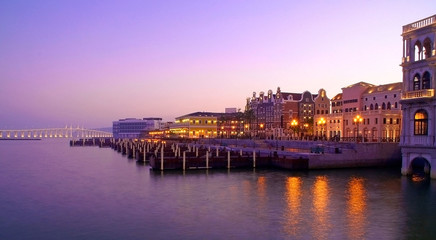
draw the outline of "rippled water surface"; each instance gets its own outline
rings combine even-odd
[[[433,239],[436,234],[436,180],[402,177],[397,169],[373,169],[296,172],[267,169],[247,170],[202,170],[185,172],[151,172],[148,166],[138,164],[109,149],[101,149],[97,147],[70,147],[66,141],[43,140],[39,141],[0,141],[0,239]]]

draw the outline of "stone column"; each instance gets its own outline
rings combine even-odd
[[[431,161],[430,177],[433,179],[436,179],[436,160],[434,157]]]
[[[406,152],[402,151],[402,166],[401,171],[402,175],[407,175],[411,173],[411,171],[409,167],[409,153],[404,153]]]

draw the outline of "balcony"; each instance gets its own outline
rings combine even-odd
[[[404,100],[407,99],[412,99],[425,98],[429,98],[434,97],[434,89],[424,89],[422,90],[410,91],[403,93],[402,99]]]
[[[404,34],[411,31],[428,26],[434,24],[436,24],[436,15],[433,15],[433,16],[426,18],[410,24],[403,26],[403,34]]]

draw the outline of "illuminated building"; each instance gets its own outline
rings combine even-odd
[[[113,122],[113,135],[115,139],[124,138],[138,138],[143,132],[148,131],[156,130],[160,129],[160,125],[163,118],[144,118],[142,119],[128,118],[125,119],[121,119]]]
[[[352,141],[357,140],[364,142],[399,142],[401,119],[401,107],[399,103],[402,87],[402,83],[395,83],[376,86],[365,82],[360,82],[344,88],[343,87],[342,100],[342,119],[338,119],[335,113],[331,114],[333,119],[329,119],[328,122],[336,120],[342,121],[343,136],[344,140]],[[355,118],[362,118],[361,122],[356,122]],[[329,131],[330,137],[334,136],[334,132]],[[334,111],[339,112],[336,108]]]
[[[436,178],[436,101],[435,94],[436,82],[435,78],[436,72],[436,15],[432,16],[404,26],[402,31],[403,43],[403,56],[402,60],[403,84],[403,92],[401,101],[403,118],[401,141],[402,153],[402,174],[410,174],[412,170],[412,166],[417,164],[423,166],[424,171],[430,171],[431,178]]]
[[[184,115],[176,118],[175,122],[171,125],[169,130],[171,133],[183,138],[213,138],[217,137],[217,118],[223,113],[199,112]]]

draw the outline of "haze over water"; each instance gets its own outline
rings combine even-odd
[[[399,169],[366,169],[296,172],[271,169],[241,170],[178,171],[152,172],[147,165],[140,165],[110,149],[100,149],[96,147],[70,147],[66,141],[44,139],[40,141],[0,141],[0,239],[432,239],[436,234],[434,226],[436,219],[436,182],[431,180],[416,181],[400,175]]]

